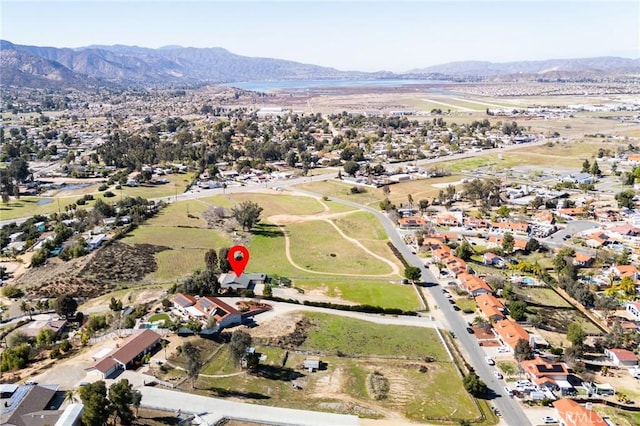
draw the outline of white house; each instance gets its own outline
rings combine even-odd
[[[638,364],[638,358],[636,354],[631,351],[624,349],[612,348],[614,349],[605,349],[604,353],[616,366],[621,367],[636,367]]]
[[[626,304],[626,310],[633,316],[636,321],[640,321],[640,302],[630,302]]]

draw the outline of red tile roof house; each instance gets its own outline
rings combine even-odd
[[[464,290],[468,291],[470,295],[474,296],[478,296],[482,294],[492,294],[493,292],[492,288],[481,278],[474,275],[465,272],[458,275],[457,278],[460,280],[461,286]]]
[[[607,244],[610,238],[605,233],[601,231],[597,231],[590,235],[585,238],[585,244],[591,247],[595,248],[603,246]]]
[[[477,296],[476,295],[475,300],[477,305],[483,315],[491,321],[497,321],[505,319],[505,306],[497,299],[493,295],[489,294],[481,294]]]
[[[573,259],[573,264],[580,267],[587,267],[591,265],[592,262],[593,264],[594,259],[591,255],[585,254],[584,253],[576,252]]]
[[[506,232],[520,233],[527,234],[530,230],[530,225],[526,223],[508,222],[492,222],[491,225],[493,229],[498,230],[502,230]]]
[[[639,364],[638,356],[634,352],[624,349],[611,348],[613,349],[605,349],[604,353],[616,366],[621,367],[635,367]]]
[[[240,324],[242,320],[242,316],[239,310],[229,305],[218,298],[214,297],[201,297],[193,307],[202,313],[203,320],[207,322],[209,317],[214,317],[216,321],[218,330],[224,328],[231,327]]]
[[[556,410],[562,426],[608,426],[608,423],[604,421],[600,415],[588,408],[582,406],[572,399],[565,398],[552,402]]]
[[[611,272],[620,278],[629,277],[635,282],[638,278],[638,269],[633,265],[613,265],[611,268]]]
[[[531,360],[527,360],[520,362],[520,366],[533,382],[539,386],[544,386],[555,389],[559,388],[563,393],[573,388],[568,381],[569,372],[566,364],[559,362],[551,363],[539,357],[537,357]]]
[[[419,217],[408,217],[404,218],[399,218],[398,223],[400,229],[419,229],[423,227],[428,222],[424,219]]]
[[[513,350],[514,350],[519,340],[523,339],[529,342],[529,333],[521,326],[517,323],[513,321],[509,320],[502,320],[494,323],[494,328],[497,333],[504,344],[508,346]]]
[[[103,379],[109,377],[119,370],[124,370],[133,365],[135,361],[141,358],[159,344],[162,339],[161,335],[150,329],[146,329],[130,336],[121,344],[91,366],[85,370],[91,372],[97,372]]]

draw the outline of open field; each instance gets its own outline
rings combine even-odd
[[[516,294],[518,294],[525,301],[551,307],[570,308],[571,305],[550,288],[532,287],[523,286],[514,288]]]
[[[384,418],[389,421],[409,419],[413,421],[474,420],[480,415],[472,399],[464,390],[461,380],[451,380],[458,375],[433,330],[424,328],[384,326],[332,315],[307,313],[303,316],[312,323],[305,333],[306,339],[297,349],[319,353],[327,368],[311,373],[301,368],[307,354],[290,350],[285,354],[284,348],[261,345],[261,339],[254,339],[255,350],[262,355],[261,366],[257,372],[251,373],[242,370],[231,361],[226,347],[217,350],[204,368],[196,384],[196,391],[203,394],[220,396],[262,404],[355,414],[365,418]],[[371,376],[376,372],[389,382],[389,391],[386,398],[376,399],[369,384]],[[299,389],[293,389],[292,383],[298,384]],[[380,346],[381,339],[388,343]]]
[[[527,311],[538,315],[543,321],[545,323],[566,334],[566,327],[573,322],[579,323],[584,331],[589,335],[600,335],[602,334],[601,330],[594,325],[591,321],[578,311],[573,309],[555,309],[546,307],[542,308],[528,306]]]
[[[373,257],[354,244],[349,242],[335,243],[343,238],[329,223],[322,221],[310,221],[302,223],[292,223],[285,227],[290,239],[291,256],[294,262],[301,267],[312,271],[339,274],[374,275],[383,275],[393,273],[389,265]]]
[[[206,222],[202,217],[202,213],[207,209],[209,205],[201,200],[191,200],[187,201],[174,202],[169,204],[159,211],[157,215],[145,222],[145,225],[159,227],[176,227],[180,226],[201,227],[206,227]]]
[[[312,323],[306,339],[300,348],[327,354],[334,354],[343,353],[353,355],[363,355],[387,357],[399,357],[407,359],[419,359],[429,356],[439,361],[448,360],[447,354],[439,339],[435,330],[428,328],[407,327],[390,325],[381,326],[370,322],[337,316],[318,313],[306,313],[305,316],[310,319]]]
[[[322,292],[325,296],[338,298],[358,304],[365,304],[393,308],[399,308],[405,310],[414,310],[419,309],[420,305],[415,291],[412,286],[404,285],[394,282],[379,280],[349,279],[338,277],[324,277],[320,279],[295,279],[294,285],[307,291]]]
[[[362,242],[364,240],[384,241],[388,240],[387,234],[377,218],[373,214],[366,212],[357,212],[352,214],[334,219],[333,222],[349,237],[357,239]]]
[[[594,405],[594,411],[595,411],[602,416],[608,416],[616,425],[621,426],[634,426],[640,424],[640,412],[625,411],[611,407],[599,404]]]

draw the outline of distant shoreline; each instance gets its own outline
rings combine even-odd
[[[394,79],[381,79],[377,80],[300,80],[240,82],[225,84],[223,85],[247,90],[261,92],[294,91],[305,91],[311,89],[350,88],[390,88],[400,86],[427,85],[444,85],[451,84],[454,82],[443,80]]]

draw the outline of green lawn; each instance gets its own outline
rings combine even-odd
[[[515,288],[515,292],[522,297],[523,300],[546,306],[554,307],[569,308],[572,306],[551,289],[547,288],[542,288],[536,287],[532,288],[524,286],[526,287]]]
[[[496,364],[499,369],[506,375],[504,376],[513,376],[517,374],[518,372],[518,367],[515,361],[498,361]]]
[[[615,424],[619,426],[635,426],[640,424],[640,412],[636,412],[626,411],[612,407],[604,406],[606,405],[596,404],[594,406],[594,411],[601,415],[610,417]]]
[[[181,201],[169,204],[160,210],[158,214],[146,221],[145,225],[150,226],[166,226],[174,227],[181,226],[206,227],[206,221],[202,218],[202,214],[210,205],[200,200],[190,200],[188,201]]]
[[[175,249],[163,251],[154,255],[159,268],[149,276],[153,281],[165,283],[170,282],[184,278],[188,276],[197,269],[201,270],[205,268],[205,264],[204,257],[207,249],[186,248],[184,249]],[[221,246],[211,247],[217,249]]]
[[[296,264],[303,268],[314,271],[339,274],[382,275],[392,272],[390,265],[372,256],[356,245],[343,239],[333,226],[324,221],[309,221],[311,222],[295,223],[286,225],[285,230],[289,233],[291,257]]]
[[[312,320],[313,324],[309,331],[307,338],[299,349],[310,350],[333,354],[343,353],[352,356],[386,356],[413,359],[419,359],[430,356],[440,361],[447,361],[448,357],[434,329],[426,328],[389,325],[384,326],[365,321],[318,313],[304,313]]]
[[[158,321],[162,321],[166,322],[170,321],[170,318],[168,314],[164,313],[157,313],[148,318],[148,322],[152,323]]]
[[[474,300],[473,299],[465,298],[459,298],[455,300],[456,305],[463,311],[468,310],[475,311],[476,309],[476,304]]]
[[[360,240],[368,240],[385,241],[389,239],[382,225],[376,216],[370,213],[362,211],[363,212],[355,212],[352,214],[334,219],[333,222],[349,237]]]
[[[390,308],[399,308],[405,310],[412,310],[419,309],[420,305],[415,291],[412,286],[404,285],[381,280],[367,280],[349,279],[338,277],[324,277],[320,279],[294,279],[294,285],[308,291],[311,290],[323,290],[326,295],[332,297],[337,297],[358,304],[365,304]]]

